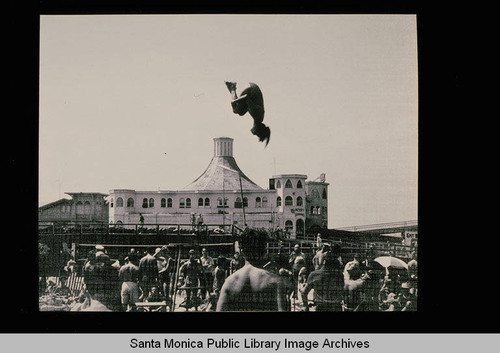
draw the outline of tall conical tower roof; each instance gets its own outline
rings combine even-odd
[[[239,168],[233,156],[233,139],[228,137],[214,138],[214,155],[210,163],[204,172],[195,180],[184,188],[184,190],[240,190],[240,177],[243,190],[264,190],[247,177]]]

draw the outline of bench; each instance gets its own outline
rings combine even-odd
[[[143,308],[148,310],[153,308],[160,309],[164,309],[162,310],[150,310],[153,311],[166,311],[167,305],[166,301],[161,301],[163,302],[136,302],[135,304],[137,308]]]

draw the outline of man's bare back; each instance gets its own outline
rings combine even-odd
[[[256,267],[247,262],[244,267],[235,272],[227,278],[223,285],[217,306],[217,311],[283,311],[287,310],[286,299],[287,288],[291,287],[288,279]]]

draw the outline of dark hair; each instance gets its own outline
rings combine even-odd
[[[101,302],[112,310],[119,308],[120,294],[120,283],[118,275],[118,269],[114,268],[109,261],[101,262],[103,261],[95,261],[97,262],[87,264],[84,269],[84,282],[87,290],[92,297],[98,297]]]
[[[331,248],[331,253],[333,253],[337,255],[341,255],[342,253],[342,247],[338,244],[333,244],[333,246]]]
[[[227,261],[225,256],[221,255],[220,254],[217,258],[217,265],[221,267],[224,267],[225,266]]]
[[[252,262],[253,261],[259,261],[263,259],[265,251],[267,240],[267,233],[247,228],[241,235],[240,240],[240,247],[242,250],[245,258]]]
[[[327,252],[323,260],[324,262],[324,268],[329,271],[336,270],[341,270],[341,265],[337,258],[340,254],[333,252]]]

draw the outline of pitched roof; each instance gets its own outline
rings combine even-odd
[[[264,189],[248,178],[239,168],[234,157],[226,155],[224,156],[214,156],[205,171],[200,176],[187,186],[182,189],[187,190],[240,190],[240,176],[241,178],[241,188],[244,190],[262,190]]]

